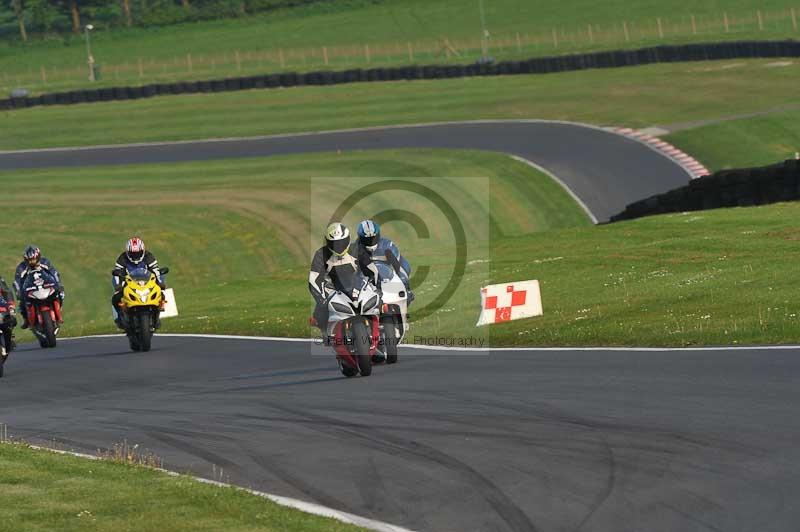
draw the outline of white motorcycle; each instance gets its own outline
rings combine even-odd
[[[398,260],[391,251],[386,250],[386,261],[375,260],[379,271],[383,294],[380,321],[381,344],[385,351],[387,364],[397,363],[398,357],[398,347],[409,328],[408,313],[408,293],[399,273],[401,267]]]
[[[364,377],[371,375],[372,367],[372,357],[376,354],[380,335],[379,318],[381,305],[380,296],[376,288],[361,274],[357,273],[353,276],[351,285],[333,293],[328,300],[328,321],[326,329],[327,335],[326,341],[334,348],[341,371],[346,377],[352,377],[360,373]]]

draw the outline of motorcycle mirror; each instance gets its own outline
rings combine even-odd
[[[159,268],[162,275],[164,274],[168,274],[170,270],[170,268],[168,267]]]

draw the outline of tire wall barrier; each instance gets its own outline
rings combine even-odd
[[[66,105],[89,102],[133,99],[198,92],[217,92],[264,88],[384,81],[553,73],[589,69],[625,67],[660,63],[755,58],[800,57],[800,41],[787,40],[783,41],[741,41],[661,46],[630,50],[622,50],[535,58],[519,61],[510,61],[488,64],[434,65],[414,65],[386,68],[354,69],[343,71],[319,71],[304,73],[291,72],[234,78],[154,84],[144,86],[78,90],[31,97],[0,99],[0,111],[43,105]]]
[[[754,206],[786,201],[800,200],[800,160],[791,159],[778,164],[762,167],[718,171],[714,174],[691,180],[688,185],[628,205],[624,211],[611,217],[611,222],[629,220],[650,215],[713,209],[727,207]]]

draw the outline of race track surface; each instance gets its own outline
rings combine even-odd
[[[588,208],[598,221],[605,221],[623,210],[627,204],[685,185],[690,176],[682,167],[672,160],[637,141],[599,128],[577,124],[545,121],[487,121],[408,126],[256,138],[91,148],[0,153],[0,170],[118,164],[159,163],[287,154],[375,149],[416,148],[444,148],[488,150],[516,155],[535,163],[560,179]]]
[[[226,480],[265,491],[298,498],[420,530],[553,531],[794,531],[800,520],[800,419],[800,353],[796,350],[740,350],[648,352],[603,351],[497,351],[491,354],[402,350],[399,365],[376,367],[371,378],[341,378],[332,355],[324,349],[313,356],[311,344],[265,341],[156,337],[150,354],[131,354],[123,337],[63,341],[52,351],[25,346],[13,354],[0,385],[0,419],[14,436],[89,452],[124,441],[151,449],[172,468]]]

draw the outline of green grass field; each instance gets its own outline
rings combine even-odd
[[[797,311],[798,288],[787,272],[800,256],[795,218],[800,212],[798,204],[664,216],[594,228],[560,187],[526,166],[500,155],[476,152],[416,151],[303,156],[166,165],[15,172],[9,179],[41,183],[51,193],[27,204],[19,213],[21,217],[44,216],[53,221],[49,231],[7,220],[6,234],[12,235],[0,256],[9,272],[23,246],[33,239],[62,268],[68,291],[65,335],[110,332],[108,270],[126,237],[139,232],[164,264],[172,266],[169,282],[175,289],[182,317],[165,322],[165,331],[304,336],[315,332],[306,325],[311,305],[306,286],[314,205],[325,205],[335,190],[315,188],[318,204],[309,197],[311,177],[342,175],[354,177],[396,176],[413,177],[439,176],[458,210],[471,209],[460,197],[457,176],[483,176],[491,179],[490,202],[472,198],[471,221],[489,216],[488,230],[468,228],[469,235],[483,235],[489,260],[471,260],[458,292],[438,314],[415,325],[412,335],[488,335],[493,345],[684,345],[738,343],[778,343],[796,341],[800,332]],[[531,278],[542,281],[545,317],[489,328],[474,328],[478,310],[478,288],[487,283]],[[410,228],[389,226],[414,264],[432,264],[428,283],[418,287],[418,305],[424,306],[438,293],[435,287],[449,274],[447,258],[411,238]],[[407,204],[375,204],[375,211]],[[15,206],[23,201],[12,192],[8,199]]]
[[[638,127],[723,117],[800,102],[797,95],[798,64],[769,68],[770,60],[674,64],[544,75],[364,84],[160,97],[147,100],[33,108],[3,113],[0,118],[7,134],[0,136],[0,149],[9,149],[240,136],[436,121],[505,118],[541,118]],[[711,136],[696,144],[700,158],[721,139]],[[795,152],[776,145],[769,150],[778,159]]]
[[[699,154],[706,165],[711,169],[736,168],[773,164],[783,158],[793,158],[800,149],[800,110],[771,113],[765,116],[729,121],[685,131],[677,132],[666,137],[671,142],[692,154]]]
[[[208,78],[286,70],[304,70],[438,62],[473,61],[481,54],[481,19],[477,0],[405,0],[362,5],[332,3],[286,10],[243,18],[146,29],[119,29],[93,32],[93,54],[104,67],[104,79],[99,85],[140,84],[164,80]],[[738,39],[769,39],[797,37],[798,31],[790,10],[792,4],[783,0],[727,0],[703,3],[685,0],[625,2],[620,0],[601,3],[584,0],[563,4],[524,0],[485,0],[485,15],[491,56],[503,59],[669,43]],[[36,41],[26,46],[0,44],[0,93],[21,85],[37,92],[87,86],[86,50],[81,36]],[[442,41],[447,38],[459,55],[443,53]]]
[[[311,301],[306,282],[312,244],[318,246],[326,220],[311,228],[311,178],[327,176],[433,178],[484,177],[491,180],[491,197],[471,199],[473,205],[460,206],[460,211],[487,220],[484,228],[466,229],[484,241],[491,237],[590,225],[587,216],[555,182],[525,165],[500,154],[458,151],[388,151],[340,155],[328,154],[178,164],[15,172],[3,175],[14,182],[35,182],[49,193],[32,199],[26,186],[8,192],[7,200],[21,206],[18,216],[51,220],[49,226],[18,224],[16,218],[3,222],[10,238],[0,255],[9,276],[27,242],[34,242],[60,267],[67,289],[65,334],[76,335],[114,331],[110,318],[110,270],[127,237],[139,233],[162,263],[173,268],[167,282],[175,288],[181,317],[165,322],[165,332],[219,332],[285,336],[310,334],[307,324]],[[430,281],[434,284],[447,262],[422,243],[419,251],[405,247],[418,261],[431,261],[435,268]],[[487,266],[482,261],[468,271],[469,289],[459,295],[465,301],[474,299]],[[432,324],[429,333],[440,327],[457,328],[451,314]],[[460,182],[453,178],[447,201],[454,201]],[[314,195],[325,203],[334,191],[322,193],[315,187]],[[411,231],[401,226],[396,228],[398,239]],[[375,212],[397,205],[374,204]],[[488,222],[490,201],[492,206],[491,227]]]
[[[229,531],[233,532],[276,531],[353,531],[362,529],[330,519],[314,516],[280,506],[270,501],[234,488],[223,488],[201,483],[184,476],[177,477],[143,467],[103,460],[96,461],[31,449],[22,445],[0,443],[0,489],[3,494],[3,510],[0,530],[20,532],[71,531],[191,531]]]

